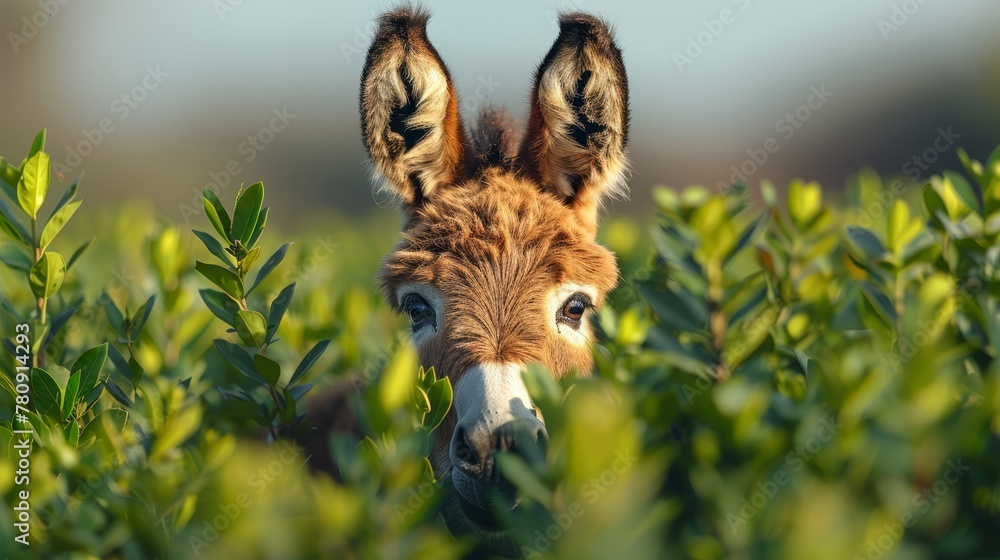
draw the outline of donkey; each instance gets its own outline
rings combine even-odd
[[[379,279],[385,300],[411,320],[412,340],[422,363],[449,377],[455,388],[454,406],[438,432],[430,458],[448,493],[444,516],[452,532],[486,537],[503,533],[495,521],[494,508],[515,506],[498,475],[494,457],[500,451],[525,454],[548,441],[543,420],[535,409],[519,373],[527,363],[538,362],[558,376],[592,369],[590,315],[619,281],[615,255],[595,241],[600,206],[609,197],[625,194],[626,151],[629,117],[627,80],[621,54],[606,23],[582,13],[562,15],[558,37],[536,72],[526,133],[520,139],[504,112],[486,109],[472,132],[463,127],[456,91],[448,70],[427,36],[427,12],[405,7],[382,15],[362,72],[360,99],[362,136],[377,177],[401,201],[404,217],[402,240],[384,260]]]

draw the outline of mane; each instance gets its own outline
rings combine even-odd
[[[470,176],[474,176],[490,168],[499,168],[504,170],[513,171],[519,167],[517,156],[519,148],[520,135],[516,131],[513,125],[513,121],[508,111],[502,108],[487,107],[481,111],[476,125],[470,132],[471,143]]]

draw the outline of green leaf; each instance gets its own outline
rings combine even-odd
[[[181,410],[168,418],[163,428],[158,435],[151,451],[150,460],[156,462],[166,453],[176,448],[185,442],[197,430],[201,423],[202,413],[200,405],[193,405]]]
[[[31,148],[29,152],[29,158],[40,152],[44,150],[45,146],[47,130],[43,128],[36,136],[33,141]]]
[[[92,236],[82,244],[74,251],[69,260],[67,264],[67,270],[69,270],[73,265],[86,250],[91,246],[96,237]]]
[[[17,195],[16,188],[20,178],[21,174],[18,168],[9,164],[6,159],[0,156],[0,186],[11,200],[17,200]]]
[[[704,302],[688,293],[678,293],[669,285],[657,285],[647,282],[637,282],[637,288],[645,300],[652,308],[655,315],[664,323],[679,331],[686,332],[700,332],[706,329],[708,322],[708,311]]]
[[[451,407],[453,399],[453,390],[449,378],[444,377],[434,382],[427,392],[431,407],[430,415],[425,417],[423,425],[430,431],[436,429],[444,419]]]
[[[29,158],[23,168],[17,191],[18,201],[22,208],[33,220],[37,219],[37,214],[44,202],[50,184],[50,157],[44,152],[38,152]]]
[[[310,350],[298,365],[292,375],[288,383],[289,387],[301,378],[313,365],[325,351],[331,341],[328,339],[317,342]]]
[[[237,197],[235,207],[231,233],[233,240],[240,240],[244,245],[248,246],[259,218],[264,194],[263,185],[260,181],[250,186]]]
[[[11,237],[25,245],[30,245],[32,237],[26,228],[18,219],[7,205],[5,201],[0,200],[0,231],[2,231]]]
[[[67,438],[67,443],[72,447],[77,447],[79,442],[80,431],[79,424],[74,420],[70,422],[68,429]]]
[[[967,181],[963,175],[952,171],[945,171],[944,176],[954,189],[957,195],[968,208],[981,215],[982,211],[978,198],[971,184]]]
[[[134,342],[137,339],[148,319],[155,303],[155,293],[142,305],[135,312],[130,322],[131,323],[130,340]]]
[[[265,343],[267,327],[265,318],[261,313],[251,310],[240,309],[236,314],[234,323],[234,327],[238,335],[245,345],[260,348]]]
[[[82,179],[82,175],[75,180],[71,184],[60,198],[55,207],[50,215],[50,222],[52,216],[53,216],[74,198],[77,192],[79,183]]]
[[[101,372],[107,358],[108,352],[108,342],[102,343],[102,345],[92,348],[81,355],[73,364],[72,371],[80,373],[80,381],[78,394],[85,395],[103,381],[101,377]]]
[[[273,360],[261,354],[253,355],[253,362],[257,372],[272,386],[275,386],[280,378],[280,365]]]
[[[113,452],[116,445],[112,442],[120,441],[120,434],[124,431],[128,417],[128,412],[120,408],[110,408],[96,414],[92,420],[88,422],[81,436],[81,441],[94,440],[109,452]]]
[[[102,294],[101,298],[101,302],[104,308],[109,323],[118,335],[124,339],[127,335],[124,318],[121,312],[117,307],[109,293],[105,290]]]
[[[886,255],[887,251],[875,234],[868,230],[862,227],[849,225],[846,228],[847,235],[851,242],[870,260],[878,260]]]
[[[81,383],[81,372],[76,370],[70,377],[67,383],[63,398],[61,410],[62,414],[62,419],[65,420],[70,418],[76,403]]]
[[[12,269],[25,273],[29,272],[33,264],[31,258],[18,246],[12,243],[4,243],[0,245],[0,262],[2,262]]]
[[[233,239],[230,234],[231,228],[230,218],[224,206],[214,191],[206,188],[203,193],[204,201],[204,206],[206,214],[213,226],[223,239],[231,243]]]
[[[431,403],[426,391],[421,386],[413,386],[413,397],[415,406],[418,412],[424,415],[431,411]],[[425,416],[421,416],[422,419]]]
[[[284,288],[278,295],[271,304],[268,316],[268,328],[267,343],[270,344],[274,337],[293,296],[296,284],[292,283]]]
[[[812,182],[807,184],[798,179],[791,182],[788,191],[787,200],[789,216],[794,224],[801,229],[805,227],[822,209],[822,191],[818,183]]]
[[[782,307],[781,302],[773,302],[754,315],[735,325],[730,326],[725,335],[723,360],[727,367],[731,370],[749,358],[768,338],[781,313]]]
[[[552,504],[553,495],[538,476],[521,457],[508,452],[496,453],[495,460],[501,475],[518,489],[521,494],[547,507]]]
[[[144,373],[144,368],[135,359],[131,354],[128,359],[129,378],[132,383],[133,387],[139,387]]]
[[[240,309],[239,305],[230,297],[223,292],[207,289],[198,290],[206,305],[213,314],[230,326],[234,326],[235,318],[236,314]]]
[[[196,261],[196,270],[221,289],[236,301],[242,300],[244,296],[244,291],[243,282],[236,273],[226,268],[217,265]]]
[[[232,260],[219,241],[208,233],[196,230],[191,230],[203,243],[210,252],[228,266],[232,268]]]
[[[268,383],[256,370],[253,361],[245,349],[237,345],[221,339],[216,339],[214,342],[215,346],[224,359],[236,369],[251,379],[267,387]]]
[[[240,264],[244,276],[251,269],[258,258],[261,252],[261,247],[255,247],[249,251]]]
[[[863,295],[875,309],[880,317],[887,326],[893,325],[897,318],[897,314],[892,302],[889,297],[878,288],[869,282],[861,282],[861,287]]]
[[[256,224],[247,245],[250,246],[254,246],[259,239],[266,224],[269,208],[267,206],[261,210]]]
[[[66,273],[65,261],[60,254],[52,252],[46,252],[32,267],[28,276],[32,291],[36,298],[49,298],[58,291],[62,284]]]
[[[897,199],[890,210],[886,226],[886,243],[888,250],[900,256],[909,242],[921,232],[923,223],[918,219],[910,219],[909,207],[903,199]]]
[[[285,256],[288,249],[291,245],[291,243],[286,243],[271,255],[258,272],[251,286],[247,291],[248,296],[277,266],[278,266]]]
[[[45,414],[53,408],[58,408],[62,402],[62,392],[57,383],[46,370],[39,368],[32,368],[31,379],[31,385],[35,410],[40,414]]]
[[[134,403],[130,397],[125,392],[115,381],[108,379],[105,384],[105,388],[110,395],[122,404],[130,408],[134,408]]]
[[[41,234],[39,245],[43,252],[72,217],[82,202],[76,201],[68,204],[53,214],[49,221],[45,226]]]

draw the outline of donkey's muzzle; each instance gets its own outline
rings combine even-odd
[[[489,430],[482,426],[457,426],[452,443],[452,477],[456,489],[465,500],[482,509],[489,510],[489,505],[500,501],[506,508],[514,504],[514,488],[503,476],[496,458],[498,453],[508,453],[517,456],[531,466],[544,464],[548,435],[544,424],[536,418],[516,418],[494,430]]]

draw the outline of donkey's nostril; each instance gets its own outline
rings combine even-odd
[[[454,466],[467,474],[477,477],[481,476],[486,468],[486,461],[492,457],[492,446],[490,442],[480,441],[484,439],[472,436],[471,432],[460,426],[455,431],[452,446],[452,455],[451,459]],[[476,445],[480,443],[484,445]]]

